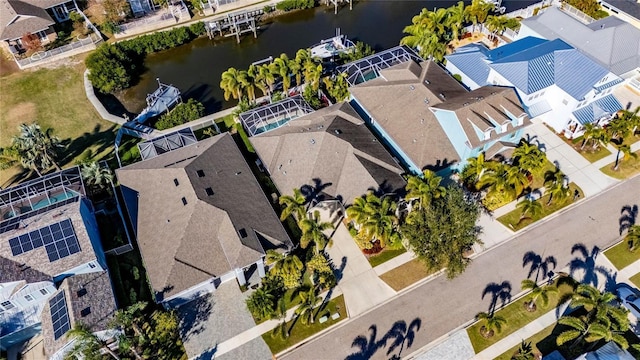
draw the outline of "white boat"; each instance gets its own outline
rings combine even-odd
[[[336,36],[329,39],[322,40],[320,43],[315,45],[310,48],[311,56],[315,58],[325,59],[333,57],[339,55],[339,54],[348,52],[355,48],[355,44],[344,35],[340,35],[340,29],[336,29]]]

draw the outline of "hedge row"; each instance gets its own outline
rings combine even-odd
[[[315,0],[284,0],[276,5],[276,9],[284,11],[288,11],[296,9],[309,9],[315,7]]]
[[[148,54],[164,50],[185,44],[205,33],[204,23],[199,22],[187,27],[182,27],[167,31],[150,34],[113,44],[104,44],[86,58],[85,64],[90,71],[89,79],[95,88],[104,93],[111,93],[122,90],[130,86],[134,78],[140,75],[143,68],[144,57]]]

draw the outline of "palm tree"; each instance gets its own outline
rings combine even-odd
[[[291,74],[295,77],[296,81],[296,86],[300,86],[302,83],[302,64],[295,59],[290,59],[288,62],[287,66]]]
[[[489,15],[486,20],[485,24],[487,28],[491,31],[493,39],[494,38],[495,38],[498,33],[502,33],[506,29],[506,25],[505,20],[503,16],[495,15]]]
[[[290,333],[288,328],[287,330],[287,323],[286,319],[287,311],[286,304],[283,298],[279,298],[277,302],[275,316],[277,319],[281,320],[279,324],[274,328],[272,332],[272,336],[279,335],[283,340],[289,337]]]
[[[449,26],[453,40],[456,41],[459,39],[459,33],[464,21],[466,20],[465,7],[463,1],[459,1],[457,4],[448,8],[447,25]]]
[[[300,292],[299,296],[301,300],[301,304],[296,308],[295,312],[301,319],[302,323],[306,325],[314,323],[314,309],[322,299],[316,295],[316,290],[312,287],[305,292]]]
[[[245,300],[248,309],[251,313],[256,315],[259,319],[267,319],[275,312],[274,303],[275,296],[261,287],[256,289],[253,294]]]
[[[602,293],[596,288],[587,284],[579,284],[572,296],[572,300],[571,304],[573,308],[584,307],[588,312],[586,316],[590,322],[595,319],[599,319],[603,316],[610,318],[616,326],[623,330],[628,329],[628,320],[626,312],[619,307],[612,305],[613,301],[617,299],[617,295],[609,292]]]
[[[279,199],[279,204],[284,206],[279,220],[284,221],[288,217],[293,214],[295,218],[299,221],[305,218],[306,213],[307,209],[307,200],[302,193],[300,189],[297,188],[293,190],[293,195],[281,195]]]
[[[107,346],[107,343],[94,334],[87,326],[81,323],[76,323],[72,329],[68,331],[66,335],[68,338],[75,339],[76,343],[71,352],[72,355],[76,356],[95,358],[99,358],[101,352],[107,353],[114,359],[118,360],[121,358]]]
[[[442,178],[438,176],[431,170],[425,169],[422,177],[415,176],[411,176],[408,178],[406,188],[407,194],[405,198],[409,201],[418,200],[420,210],[423,206],[428,207],[431,203],[432,199],[440,198],[446,194],[446,188],[440,185]]]
[[[100,166],[97,162],[92,162],[81,165],[81,174],[83,179],[86,184],[102,189],[106,188],[112,184],[113,178],[113,174],[109,168]]]
[[[346,209],[347,220],[351,222],[355,223],[356,229],[360,229],[361,225],[367,220],[368,216],[367,208],[368,198],[375,196],[371,192],[365,196],[355,198],[351,206]]]
[[[284,93],[288,94],[288,91],[291,86],[291,79],[289,75],[289,60],[286,54],[283,53],[270,64],[269,68],[272,73],[282,78],[283,84],[283,89]]]
[[[473,0],[471,4],[466,7],[467,18],[472,22],[474,31],[478,24],[480,24],[480,31],[482,28],[483,24],[486,20],[489,14],[493,9],[493,4],[483,0]]]
[[[316,210],[313,214],[313,218],[306,218],[300,221],[298,224],[302,232],[302,235],[300,239],[300,245],[304,250],[311,243],[315,244],[316,253],[321,253],[327,245],[327,237],[324,233],[325,230],[332,229],[333,225],[329,222],[321,222],[320,217],[320,213]]]
[[[243,94],[242,75],[240,71],[232,67],[222,73],[221,78],[220,86],[223,91],[224,89],[224,98],[228,101],[230,97],[239,100]]]
[[[640,246],[640,225],[633,225],[628,228],[627,233],[625,236],[625,241],[627,242],[629,251],[633,252],[634,251]]]
[[[637,158],[639,154],[632,152],[630,146],[627,144],[618,144],[620,145],[616,145],[618,151],[616,157],[616,163],[615,161],[614,171],[617,171],[619,169],[620,163],[624,160],[628,159],[630,157]],[[619,156],[622,154],[622,157]]]
[[[273,265],[269,272],[275,274],[281,274],[286,275],[294,273],[300,273],[304,267],[303,263],[300,260],[296,255],[290,254],[288,255],[279,253],[273,249],[269,249],[266,253],[265,261],[266,265]]]
[[[620,334],[628,329],[628,319],[625,317],[627,321],[627,328],[617,328],[606,315],[605,313],[595,313],[593,317],[585,316],[564,316],[559,319],[558,323],[573,328],[563,332],[557,337],[556,342],[560,346],[570,341],[574,341],[571,347],[575,347],[582,339],[589,343],[595,343],[601,340],[610,341],[614,341],[624,349],[628,348],[628,341]]]
[[[611,138],[608,132],[604,129],[600,127],[596,127],[594,130],[594,133],[592,137],[593,147],[592,145],[593,150],[597,150],[601,145],[604,146],[610,142]]]
[[[496,162],[485,161],[485,153],[480,153],[477,157],[471,158],[467,160],[467,163],[461,174],[463,181],[468,185],[473,184],[475,187],[486,171],[492,169]]]
[[[305,81],[314,91],[318,90],[320,83],[320,79],[322,75],[323,69],[322,64],[317,64],[309,60],[304,65],[304,75]]]
[[[312,61],[310,49],[299,49],[296,53],[295,58],[295,60],[302,68],[308,61]]]
[[[532,298],[527,305],[528,310],[533,311],[536,307],[536,302],[539,297],[542,302],[543,306],[547,306],[549,299],[549,293],[557,293],[558,289],[554,286],[550,285],[541,287],[534,281],[529,279],[524,279],[521,284],[522,290],[530,290]]]
[[[348,73],[344,72],[339,74],[332,77],[327,76],[322,79],[324,83],[330,96],[331,96],[338,102],[346,100],[349,96],[349,84],[347,80],[347,74]]]
[[[588,123],[584,125],[584,128],[583,139],[582,144],[580,150],[583,150],[587,143],[593,139],[598,133],[600,129],[595,125],[591,123]]]
[[[509,186],[506,180],[507,165],[501,163],[496,163],[490,170],[485,172],[482,177],[480,177],[477,184],[477,188],[481,189],[485,187],[489,187],[490,191],[499,192],[507,191]]]
[[[398,219],[395,215],[397,204],[389,197],[385,197],[377,201],[368,203],[369,207],[367,212],[368,214],[367,220],[362,224],[360,233],[372,242],[380,241],[380,247],[384,247],[389,243],[397,243],[399,235],[396,229],[398,223]]]
[[[527,342],[524,340],[522,340],[520,346],[517,351],[512,357],[511,360],[533,360],[535,357],[531,343],[532,342]]]
[[[530,173],[532,173],[539,169],[543,168],[546,160],[546,155],[539,149],[537,145],[531,143],[523,139],[514,151],[512,157],[516,163],[519,168]]]
[[[515,207],[521,211],[521,215],[518,222],[520,222],[526,218],[533,218],[540,215],[542,212],[542,205],[540,202],[530,199],[525,199],[517,204]]]
[[[254,79],[255,86],[259,88],[264,95],[271,97],[271,92],[273,84],[275,80],[272,73],[269,70],[268,66],[260,66],[250,65],[249,71],[252,75]]]
[[[593,324],[588,322],[585,317],[564,316],[558,319],[558,323],[572,328],[572,329],[561,332],[556,339],[557,346],[561,346],[570,341],[574,341],[574,343],[570,346],[573,347],[579,343],[584,337],[588,335],[590,331]]]
[[[624,137],[628,136],[632,130],[632,127],[629,121],[622,117],[618,117],[608,123],[605,129],[611,139],[616,139],[618,143],[622,143]]]
[[[60,168],[55,160],[58,152],[62,147],[58,138],[51,135],[52,130],[50,129],[43,131],[38,124],[34,123],[29,125],[22,123],[19,127],[20,134],[12,138],[12,148],[16,150],[14,154],[19,159],[21,164],[24,168],[34,170],[40,176],[42,171],[54,167],[59,171]]]
[[[505,181],[508,187],[509,192],[510,192],[517,198],[521,195],[525,188],[530,185],[530,180],[518,167],[514,166],[509,166],[505,174]]]
[[[249,102],[255,101],[256,96],[255,95],[256,83],[255,78],[250,75],[248,71],[243,70],[238,73],[238,80],[242,89],[246,91]]]
[[[507,324],[507,320],[500,316],[493,313],[481,312],[476,315],[476,320],[483,322],[483,324],[480,329],[480,333],[481,333],[483,337],[488,338],[492,337],[496,333],[500,333],[502,329],[502,326]]]
[[[619,345],[622,349],[626,349],[630,346],[627,340],[623,335],[624,332],[615,330],[605,324],[597,323],[591,327],[590,333],[585,340],[590,343],[595,343],[603,339],[605,343],[612,341]]]
[[[569,188],[564,186],[561,182],[557,182],[552,184],[546,188],[546,193],[550,194],[546,205],[548,206],[555,200],[561,200],[566,199],[569,195]]]

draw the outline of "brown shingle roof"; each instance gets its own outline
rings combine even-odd
[[[138,242],[152,287],[158,295],[158,301],[176,294],[211,278],[220,276],[234,269],[247,266],[261,258],[267,248],[275,247],[284,248],[290,247],[291,241],[231,136],[225,133],[199,142],[117,170],[117,175],[125,193],[137,194],[137,208],[129,208],[137,233]],[[263,241],[263,234],[276,242]],[[210,196],[205,192],[210,187],[214,194]],[[200,169],[205,176],[197,175]],[[240,233],[247,236],[241,238]]]
[[[530,121],[521,105],[518,97],[514,89],[506,87],[490,86],[485,86],[475,90],[447,100],[447,101],[433,106],[432,108],[437,111],[438,109],[454,111],[460,124],[462,127],[472,148],[474,148],[487,141],[491,141],[518,130],[530,124]],[[523,124],[517,127],[513,127],[507,112],[516,117],[524,116]],[[479,138],[474,126],[483,132],[491,130],[489,139]],[[502,126],[506,126],[506,131],[497,133],[495,130],[496,125]]]
[[[418,167],[438,170],[460,160],[454,148],[429,107],[468,92],[444,70],[432,61],[419,63],[422,72],[416,73],[416,62],[410,61],[382,70],[380,77],[350,88],[351,93],[373,118]]]
[[[403,171],[384,147],[379,143],[353,108],[347,103],[340,103],[292,120],[280,128],[250,138],[251,142],[269,171],[274,182],[282,193],[292,193],[293,188],[322,185],[322,192],[334,198],[341,198],[346,204],[371,189],[377,190],[382,187],[387,192],[401,190],[406,184],[400,175]]]
[[[0,0],[0,40],[14,39],[19,38],[28,33],[35,33],[39,31],[44,30],[55,23],[46,11],[44,5],[48,5],[51,1],[40,3],[40,1]]]

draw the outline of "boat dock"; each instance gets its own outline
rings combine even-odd
[[[169,110],[174,105],[182,101],[180,91],[179,89],[171,85],[163,84],[157,79],[159,87],[151,94],[146,96],[147,107],[132,121],[141,124],[145,123],[148,119],[159,115],[164,112]]]
[[[238,43],[240,43],[240,35],[246,33],[253,32],[255,38],[257,38],[257,31],[258,27],[256,24],[259,17],[265,13],[262,9],[231,13],[226,17],[219,20],[204,22],[208,37],[212,39],[217,35],[227,37],[235,36]]]

